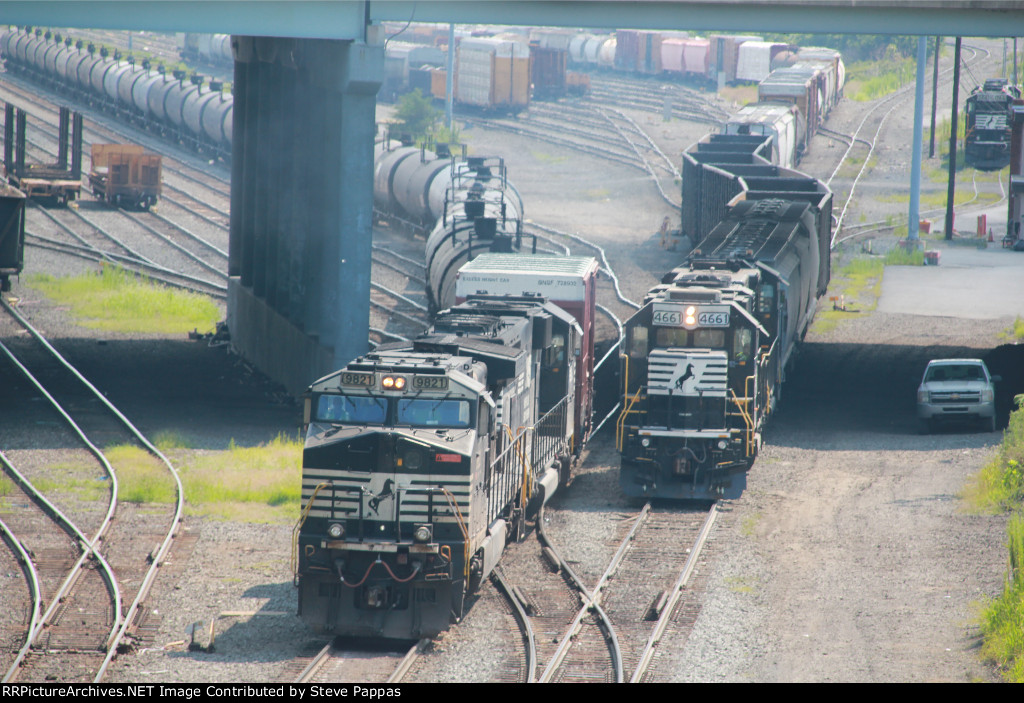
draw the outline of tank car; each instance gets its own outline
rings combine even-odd
[[[226,159],[230,157],[233,98],[222,92],[223,84],[213,81],[206,83],[198,76],[188,78],[180,71],[169,77],[160,70],[152,70],[146,60],[137,66],[115,54],[109,57],[106,51],[50,32],[11,30],[0,39],[8,70],[20,72],[57,90],[93,104],[203,153],[214,154]],[[229,35],[211,35],[219,40],[219,52],[230,50]]]
[[[565,363],[583,344],[582,331],[573,316],[538,295],[474,297],[438,315],[433,326],[416,340],[385,345],[312,384],[306,406],[308,427],[303,455],[302,516],[296,528],[294,563],[300,615],[313,629],[335,635],[406,638],[434,636],[461,618],[467,597],[496,565],[506,542],[521,534],[526,516],[558,490],[560,469],[571,458],[576,404],[575,365]]]
[[[832,194],[824,184],[803,174],[771,164],[763,155],[772,153],[771,138],[715,134],[690,148],[685,156],[684,209],[700,213],[684,219],[684,232],[695,243],[686,260],[647,294],[642,308],[625,323],[621,371],[621,413],[618,419],[616,442],[621,455],[620,486],[626,495],[646,498],[711,499],[738,497],[746,486],[746,472],[759,451],[763,429],[780,397],[785,368],[813,318],[817,300],[828,286]]]
[[[966,164],[980,170],[1000,170],[1010,163],[1011,114],[1013,105],[1022,105],[1020,88],[1007,84],[1006,79],[987,79],[983,86],[976,87],[965,101],[965,158]]]

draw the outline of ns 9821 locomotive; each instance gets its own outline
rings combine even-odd
[[[434,636],[462,616],[465,598],[494,568],[506,542],[521,533],[526,514],[553,495],[582,439],[574,436],[576,415],[582,411],[576,391],[576,358],[591,342],[573,315],[529,291],[517,296],[475,296],[439,314],[431,328],[415,340],[384,345],[312,384],[307,405],[308,428],[303,457],[302,516],[296,528],[295,568],[300,616],[316,630],[337,635],[401,638]]]
[[[817,299],[828,285],[831,223],[831,193],[823,184],[803,174],[771,164],[762,155],[771,152],[770,138],[714,134],[691,149],[684,158],[684,225],[696,243],[683,265],[671,271],[647,294],[642,308],[625,324],[621,371],[623,408],[618,420],[617,441],[621,456],[620,486],[627,495],[647,498],[710,499],[737,497],[746,488],[746,472],[760,448],[762,430],[779,398],[785,367],[813,318]]]

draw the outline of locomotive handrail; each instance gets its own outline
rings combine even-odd
[[[292,543],[291,566],[295,579],[297,579],[299,566],[298,549],[299,534],[311,510],[315,500],[318,494],[323,488],[328,486],[332,482],[321,482],[315,488],[309,500],[300,513],[300,517],[293,529],[292,538]]]
[[[749,412],[747,405],[751,402],[752,398],[749,394],[749,390],[745,391],[747,393],[746,397],[741,398],[736,395],[734,390],[730,387],[729,392],[732,396],[732,400],[739,412],[738,413],[742,418],[746,424],[745,451],[747,457],[750,457],[753,443],[753,430],[754,424],[753,419]],[[749,375],[745,381],[745,385],[755,378]]]
[[[446,498],[457,519],[457,523],[463,536],[464,560],[464,565],[463,569],[466,582],[468,585],[470,570],[470,556],[469,552],[470,546],[470,540],[468,530],[457,502],[447,488],[441,486],[434,490],[439,489]]]
[[[629,401],[621,413],[617,422],[616,445],[618,450],[622,451],[622,446],[624,431],[625,420],[627,416],[632,410],[633,405],[638,401],[643,390],[642,384],[637,390],[635,395]]]

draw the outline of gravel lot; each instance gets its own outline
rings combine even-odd
[[[977,660],[974,604],[1000,590],[1005,567],[1004,518],[969,516],[957,496],[966,478],[992,454],[1000,435],[959,428],[930,437],[916,434],[913,393],[926,360],[939,355],[989,356],[1007,380],[1004,396],[1024,390],[1015,386],[1016,348],[992,353],[1000,333],[1024,307],[1017,295],[984,294],[986,306],[1001,298],[1004,305],[987,316],[912,314],[893,300],[888,277],[876,313],[850,318],[829,332],[811,332],[800,354],[744,496],[726,506],[712,537],[713,556],[700,576],[707,583],[695,628],[687,640],[665,642],[657,669],[662,679],[676,681],[994,681],[994,670]],[[121,681],[272,682],[293,675],[290,661],[320,639],[299,621],[289,570],[290,528],[189,519],[185,529],[199,538],[192,549],[176,554],[151,599],[153,631],[134,654],[119,657],[110,678]],[[266,441],[299,425],[300,410],[227,351],[184,340],[102,335],[75,326],[62,311],[15,283],[25,311],[145,431],[174,429],[207,450]],[[637,300],[669,265],[655,231],[671,212],[642,176],[552,147],[472,128],[464,132],[477,153],[503,154],[533,221],[586,235],[606,247],[629,297]],[[607,522],[635,510],[615,492],[615,452],[599,441],[571,493],[555,502],[562,539],[578,546],[582,572],[593,573],[607,551]],[[500,618],[494,599],[480,598],[461,626],[445,634],[410,678],[438,682],[488,680],[505,650],[493,642]],[[892,150],[879,153],[879,190],[906,188],[909,158],[902,146],[909,141],[907,110],[892,119]],[[665,152],[676,154],[709,130],[707,125],[676,122],[636,113]],[[4,402],[0,437],[30,452],[39,428],[19,424],[19,414]],[[936,295],[974,295],[974,287],[950,288],[942,276],[957,257],[950,246],[929,279],[912,282]],[[204,621],[200,644],[216,619],[215,652],[189,652],[183,646],[190,623]],[[904,205],[874,199],[866,188],[857,203],[867,220],[906,209]],[[822,141],[804,168],[820,178],[829,175],[837,149]],[[830,120],[830,129],[851,132],[864,107],[846,102]],[[26,270],[67,270],[60,257],[28,249]],[[985,279],[992,257],[968,265],[974,282]],[[1009,252],[991,250],[979,254],[1012,258]],[[521,544],[507,554],[511,567]],[[0,325],[0,339],[13,333]]]

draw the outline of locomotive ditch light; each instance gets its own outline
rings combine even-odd
[[[720,439],[718,443],[718,447],[721,451],[722,450],[726,449],[728,445],[728,441],[724,439]]]
[[[429,543],[432,539],[432,526],[428,524],[422,524],[416,526],[413,533],[413,538],[416,543]]]
[[[644,437],[641,441],[641,445],[646,448],[650,446],[650,439],[646,437]]]
[[[344,527],[341,523],[331,523],[328,528],[328,533],[332,538],[337,539],[341,539],[344,535],[345,532]]]

